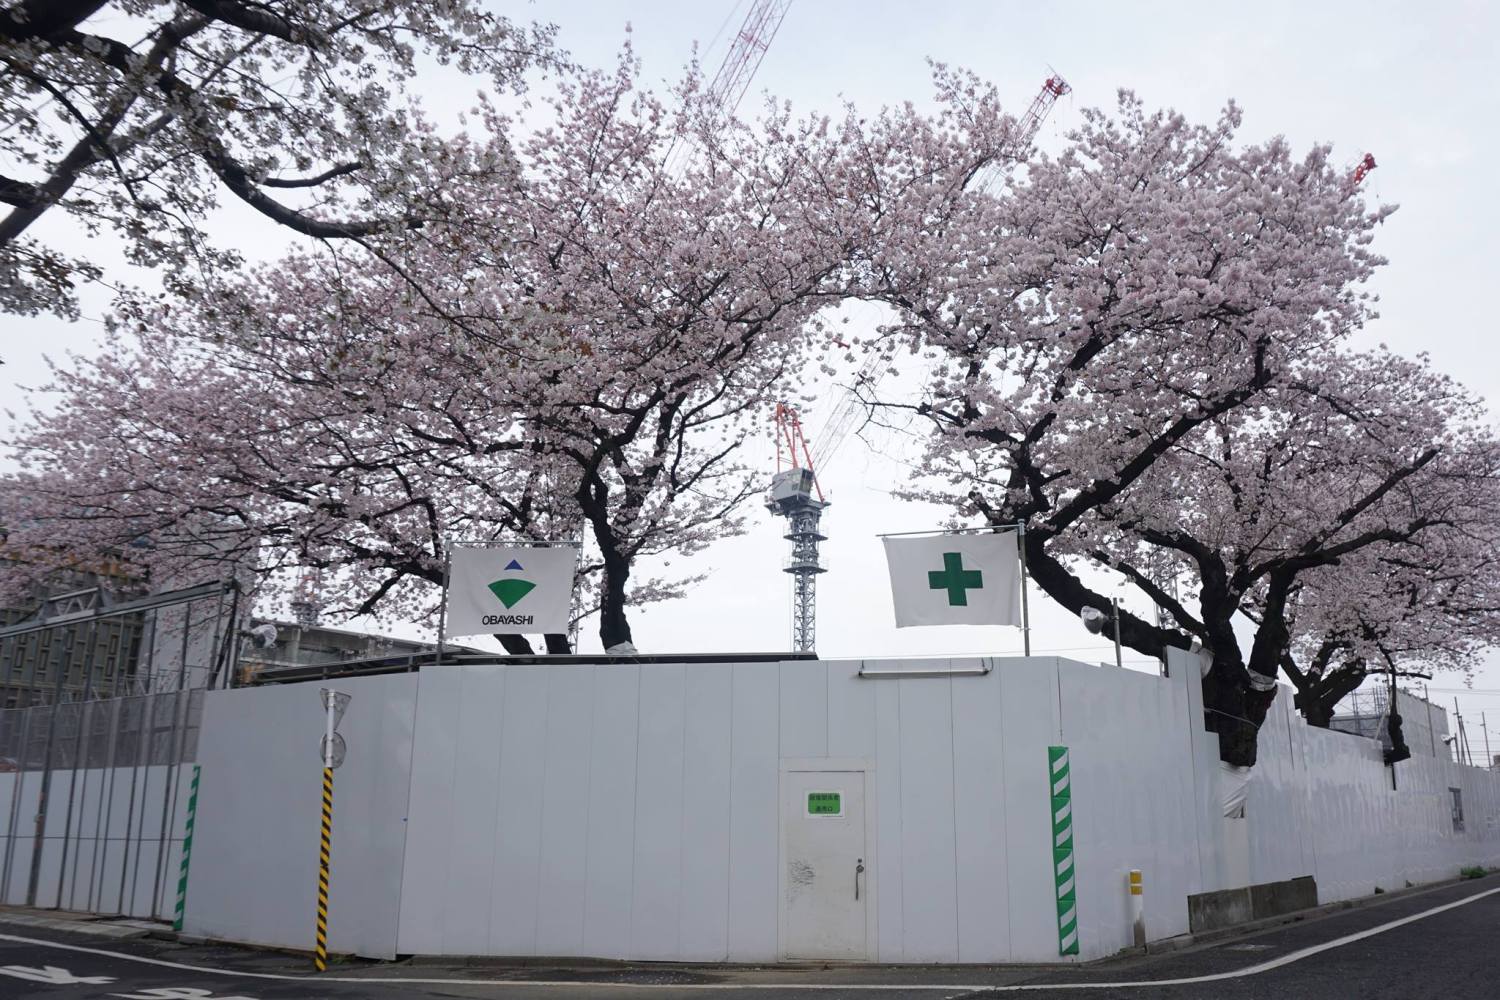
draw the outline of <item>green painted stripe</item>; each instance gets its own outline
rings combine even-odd
[[[201,767],[195,763],[190,789],[181,854],[181,860],[173,926],[174,931],[181,932],[184,924],[185,906],[196,811],[200,783]]]
[[[1050,794],[1049,801],[1052,824],[1052,858],[1055,882],[1056,908],[1060,955],[1079,955],[1073,827],[1073,809],[1071,795],[1070,756],[1066,746],[1048,746],[1048,754]]]

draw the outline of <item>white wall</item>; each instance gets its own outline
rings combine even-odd
[[[1196,851],[1186,866],[1172,856],[1167,828],[1194,828],[1198,811],[1187,720],[1194,714],[1187,685],[1141,674],[1041,658],[992,660],[988,676],[861,678],[859,661],[673,665],[458,667],[423,672],[398,950],[402,953],[560,955],[695,961],[774,961],[777,956],[778,774],[783,759],[864,760],[876,813],[868,879],[876,911],[879,962],[1040,961],[1057,959],[1047,745],[1073,747],[1082,941],[1086,955],[1128,944],[1121,865],[1147,868],[1180,903],[1151,916],[1162,934],[1186,923],[1185,895],[1203,885]],[[972,668],[982,661],[863,661],[869,670]],[[1145,796],[1131,782],[1142,771],[1155,775]]]
[[[1461,864],[1500,863],[1500,783],[1495,775],[1427,759],[1398,764],[1395,791],[1373,741],[1307,728],[1279,697],[1266,724],[1243,822],[1221,817],[1216,739],[1203,731],[1196,660],[1176,656],[1170,679],[1055,659],[447,667],[339,682],[353,698],[342,725],[350,754],[336,781],[330,947],[377,957],[405,953],[577,956],[694,961],[774,961],[778,958],[779,773],[787,760],[861,761],[873,817],[866,886],[872,900],[878,962],[1013,962],[1058,960],[1046,747],[1071,748],[1081,956],[1086,961],[1130,945],[1125,875],[1133,867],[1145,873],[1148,936],[1155,939],[1187,930],[1187,895],[1242,883],[1315,875],[1325,901],[1454,875]],[[209,693],[198,756],[203,768],[186,931],[271,946],[311,947],[317,860],[319,684]],[[988,675],[860,679],[858,671],[970,669],[987,662]],[[1463,787],[1467,830],[1452,833],[1446,788]]]
[[[325,722],[317,683],[207,692],[198,757],[202,769],[184,929],[187,933],[263,945],[312,949],[319,854],[322,767],[318,749]],[[349,747],[344,765],[335,772],[333,840],[330,877],[329,950],[394,958],[400,895],[417,676],[400,673],[333,685],[354,695],[339,728]]]
[[[1451,877],[1468,864],[1500,865],[1500,775],[1419,754],[1387,769],[1378,742],[1308,726],[1291,707],[1291,690],[1282,690],[1261,730],[1259,762],[1250,783],[1246,812],[1254,883],[1312,874],[1317,878],[1320,900],[1333,901]],[[1449,787],[1461,788],[1465,817],[1463,833],[1453,831]]]
[[[36,899],[38,907],[148,917],[170,917],[174,909],[184,817],[191,777],[191,764],[184,767],[148,766],[53,772]],[[31,818],[37,814],[42,773],[0,774],[0,858],[10,855],[3,903],[25,906],[35,843]],[[18,819],[14,846],[3,834],[13,813]]]

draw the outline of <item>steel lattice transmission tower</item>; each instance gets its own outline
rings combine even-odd
[[[796,651],[812,651],[816,641],[816,577],[827,570],[820,560],[819,543],[827,538],[820,531],[820,513],[829,506],[817,481],[810,453],[796,409],[785,402],[778,402],[775,411],[777,454],[777,471],[772,480],[766,504],[769,510],[788,519],[788,529],[784,537],[792,543],[784,571],[793,576],[792,645]]]

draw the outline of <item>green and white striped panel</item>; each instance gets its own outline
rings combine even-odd
[[[1053,860],[1055,880],[1060,955],[1075,955],[1079,954],[1076,895],[1071,787],[1068,747],[1051,745],[1048,749],[1051,793],[1050,797],[1053,840]]]
[[[187,806],[184,832],[181,850],[180,871],[174,915],[173,929],[179,933],[183,930],[185,911],[185,902],[188,880],[201,772],[201,766],[194,763],[190,794]]]

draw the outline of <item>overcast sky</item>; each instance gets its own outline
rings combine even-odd
[[[1350,166],[1368,150],[1380,164],[1365,183],[1366,195],[1401,207],[1379,232],[1375,247],[1392,261],[1376,280],[1382,315],[1364,335],[1404,353],[1430,352],[1435,364],[1489,399],[1500,399],[1500,351],[1494,346],[1492,245],[1500,220],[1494,183],[1500,151],[1495,125],[1500,119],[1500,12],[1479,0],[1416,5],[1375,2],[1127,3],[1025,4],[970,0],[916,4],[876,0],[795,0],[741,110],[750,112],[767,89],[804,109],[836,112],[846,98],[862,107],[929,98],[927,57],[973,69],[993,81],[1019,112],[1054,69],[1073,85],[1038,137],[1042,147],[1057,145],[1084,105],[1112,105],[1117,88],[1134,89],[1149,105],[1170,105],[1201,121],[1211,121],[1229,98],[1244,107],[1243,139],[1256,141],[1281,132],[1298,147],[1327,141]],[[825,516],[829,572],[819,580],[819,651],[835,657],[1019,652],[1018,631],[999,628],[895,629],[877,532],[931,528],[943,512],[897,502],[888,493],[901,484],[914,439],[897,431],[849,438],[822,479],[834,502]],[[686,600],[633,613],[636,644],[651,652],[781,649],[789,642],[789,581],[782,572],[782,524],[758,509],[748,536],[724,541],[700,558],[713,575]],[[572,1],[495,5],[512,17],[556,22],[561,44],[583,63],[612,64],[628,25],[648,82],[674,79],[697,41],[710,74],[725,44],[709,45],[724,24],[736,29],[749,0],[617,3]],[[43,353],[89,349],[104,301],[96,296],[83,323],[5,317],[3,385],[7,408],[20,401],[14,385],[41,381]],[[1500,660],[1482,666],[1470,691],[1450,674],[1433,680],[1434,700],[1449,706],[1458,692],[1476,758],[1483,752],[1478,713],[1496,716],[1491,743],[1500,752]],[[1033,648],[1096,662],[1114,655],[1061,611],[1033,600]],[[423,86],[430,104],[452,113],[468,99],[445,73]],[[240,232],[258,233],[251,255],[274,257],[283,237],[247,219]],[[813,429],[836,397],[830,391],[807,417]],[[1132,608],[1144,614],[1150,607],[1122,590]],[[773,457],[768,442],[762,456],[769,476]],[[54,218],[47,231],[67,229]]]

